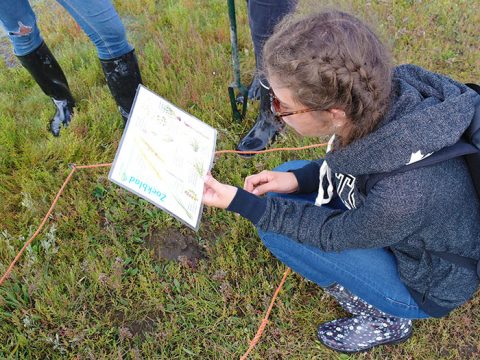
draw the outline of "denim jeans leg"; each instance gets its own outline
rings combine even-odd
[[[98,57],[103,60],[108,60],[118,58],[134,49],[128,42],[125,29],[119,16],[110,0],[57,0],[72,16],[95,45],[97,49]]]
[[[297,0],[247,0],[249,22],[252,39],[254,45],[254,49],[257,67],[261,66],[263,46],[266,41],[271,35],[275,26],[284,16],[292,11],[296,7]]]
[[[425,318],[429,316],[420,309],[409,293],[406,287],[400,280],[395,259],[392,253],[387,249],[358,249],[339,252],[325,252],[315,247],[299,243],[279,234],[259,230],[259,235],[263,242],[274,256],[298,273],[310,280],[323,287],[336,283],[343,285],[353,293],[379,309],[394,316],[409,318]],[[268,196],[279,196],[297,201],[314,201],[316,193],[300,196],[293,194],[271,194]],[[274,170],[279,171],[286,171],[301,167],[309,163],[304,161],[294,161],[283,164]]]
[[[28,54],[37,49],[42,44],[43,40],[40,34],[37,24],[36,17],[32,9],[28,0],[18,0],[14,1],[0,1],[0,23],[7,33],[10,40],[13,46],[14,54],[18,56],[23,56]]]
[[[301,168],[309,164],[312,161],[306,160],[292,160],[287,162],[286,162],[274,168],[273,171],[284,172]]]

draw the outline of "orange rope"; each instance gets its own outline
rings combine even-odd
[[[51,214],[66,186],[69,182],[77,169],[89,169],[103,167],[110,167],[113,163],[101,163],[103,164],[83,165],[78,166],[74,164],[70,164],[72,169],[57,193],[48,211],[36,231],[24,245],[15,257],[0,280],[0,287],[10,275],[14,267],[26,249],[40,233]],[[274,303],[291,269],[287,268],[280,283],[273,296],[264,318],[255,336],[250,343],[249,347],[245,354],[239,359],[245,360],[256,345],[260,339],[267,324],[270,313],[273,308]],[[295,148],[276,148],[259,151],[249,151],[227,150],[216,151],[215,155],[222,154],[232,153],[243,154],[254,154],[267,153],[277,151],[295,151],[326,146],[326,143],[322,143]]]
[[[78,167],[73,164],[71,164],[72,169],[59,190],[52,203],[49,209],[43,219],[41,223],[35,232],[28,241],[27,241],[9,266],[4,274],[0,280],[0,287],[5,280],[9,277],[12,270],[15,265],[23,253],[26,249],[33,241],[38,235],[47,221],[66,186],[68,184],[77,168],[87,168],[83,166]],[[99,167],[106,166],[106,164],[98,164],[86,166],[91,168],[94,167]]]
[[[262,320],[260,327],[259,327],[255,336],[251,341],[249,347],[240,360],[245,360],[256,345],[260,339],[265,328],[267,324],[270,313],[273,308],[274,303],[277,297],[285,282],[288,275],[290,274],[291,270],[290,268],[287,268],[284,273],[283,277],[272,298],[270,304],[264,317]]]
[[[258,151],[250,151],[228,150],[224,150],[216,151],[215,153],[216,155],[221,154],[231,153],[246,154],[255,154],[268,153],[278,151],[296,151],[314,148],[322,147],[327,146],[327,143],[320,143],[322,144],[317,144],[309,145],[301,147],[276,148]]]
[[[86,169],[102,167],[109,167],[113,164],[111,163],[105,163],[101,164],[85,165],[76,166],[78,165],[72,164],[71,165],[72,167],[76,167],[78,169]]]

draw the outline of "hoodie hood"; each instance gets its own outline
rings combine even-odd
[[[414,65],[403,65],[395,68],[393,72],[392,83],[392,96],[390,108],[376,130],[342,149],[334,150],[326,154],[326,159],[333,172],[354,175],[353,176],[392,171],[407,164],[417,161],[445,147],[452,145],[458,141],[469,125],[475,112],[475,104],[478,94],[467,86],[442,75],[433,73]]]

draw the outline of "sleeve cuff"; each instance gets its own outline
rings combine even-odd
[[[246,191],[240,188],[238,188],[237,192],[234,198],[226,210],[238,213],[243,217],[251,221],[255,225],[257,224],[265,212],[267,204],[267,199],[261,198]]]
[[[289,171],[294,174],[297,180],[299,187],[297,193],[300,194],[312,193],[317,191],[319,187],[319,174],[320,166],[317,162],[312,162],[301,168]]]

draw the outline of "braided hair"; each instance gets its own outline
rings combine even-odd
[[[382,118],[388,108],[391,89],[391,58],[387,49],[369,27],[353,16],[339,11],[327,11],[297,19],[293,16],[286,17],[276,28],[274,33],[264,46],[264,71],[267,78],[275,77],[282,85],[290,89],[296,101],[308,107],[318,107],[326,110],[336,108],[344,110],[350,122],[343,138],[339,139],[341,146],[345,146],[373,131]]]

